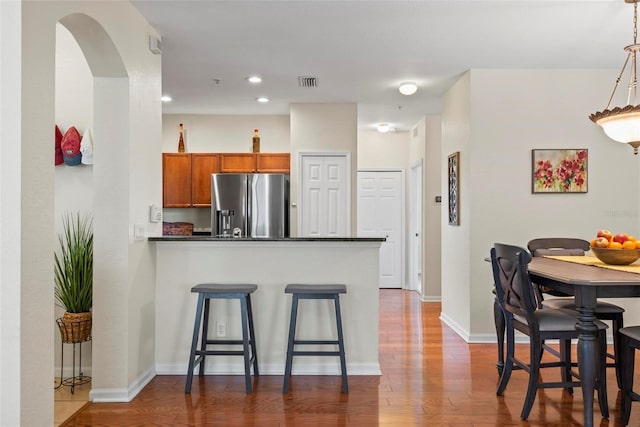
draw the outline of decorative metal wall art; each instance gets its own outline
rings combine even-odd
[[[459,225],[460,223],[459,211],[460,195],[460,184],[459,180],[460,170],[460,152],[456,152],[448,156],[448,209],[449,225]]]

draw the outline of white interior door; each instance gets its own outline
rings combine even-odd
[[[383,237],[387,239],[381,246],[380,253],[380,288],[402,288],[403,254],[403,175],[401,171],[358,171],[358,196],[357,211],[358,237]]]
[[[347,155],[311,155],[303,154],[300,161],[301,169],[300,177],[301,201],[298,207],[300,216],[299,236],[304,237],[349,237],[349,206],[350,200]]]
[[[410,189],[410,230],[409,234],[411,251],[410,274],[409,284],[411,289],[416,291],[422,294],[422,224],[423,220],[422,195],[422,180],[423,170],[422,163],[411,168]]]

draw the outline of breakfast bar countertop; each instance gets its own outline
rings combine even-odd
[[[383,242],[387,240],[384,238],[369,238],[347,237],[328,237],[295,237],[273,238],[248,238],[244,237],[238,238],[227,238],[215,237],[204,235],[185,236],[177,235],[165,235],[161,236],[148,238],[149,241],[161,241],[174,242],[179,241],[196,242],[200,241],[213,242]]]

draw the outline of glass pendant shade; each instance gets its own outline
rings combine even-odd
[[[636,155],[640,144],[640,106],[628,106],[623,108],[616,108],[592,114],[589,118],[603,128],[606,135],[615,141],[629,144],[634,147],[634,152]]]
[[[638,154],[638,148],[640,145],[640,104],[638,101],[637,54],[640,50],[640,44],[637,43],[637,4],[640,0],[625,0],[626,3],[632,3],[634,6],[633,31],[633,44],[627,46],[623,49],[627,52],[627,58],[617,79],[612,93],[609,102],[604,110],[594,113],[589,116],[590,120],[602,127],[606,135],[615,141],[631,145],[634,149],[634,154]],[[627,106],[610,108],[612,102],[619,84],[621,81],[627,65],[630,65],[630,74],[627,89]]]

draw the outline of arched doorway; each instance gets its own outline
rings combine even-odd
[[[128,149],[129,121],[129,80],[122,59],[109,35],[97,21],[85,14],[75,13],[58,20],[62,28],[57,31],[57,60],[69,57],[68,52],[60,52],[60,48],[74,47],[66,40],[62,40],[65,35],[75,41],[83,58],[70,58],[75,62],[64,67],[56,63],[56,72],[62,71],[70,75],[56,77],[56,122],[63,122],[65,129],[73,123],[84,135],[91,126],[94,143],[94,163],[90,166],[73,167],[56,171],[56,214],[66,211],[84,211],[92,213],[94,228],[94,318],[93,335],[94,341],[109,341],[100,337],[105,328],[101,321],[105,312],[108,298],[100,298],[115,291],[105,285],[111,281],[104,273],[122,251],[117,248],[127,243],[127,239],[117,240],[108,234],[113,229],[112,224],[121,214],[114,207],[127,205],[120,202],[128,197],[127,186],[113,186],[123,171],[112,166],[123,157],[117,153]],[[88,355],[91,359],[88,365],[92,376],[99,379],[102,360],[94,355],[99,354],[94,345],[93,352],[83,354],[83,363]],[[126,275],[126,263],[124,270],[110,275]],[[57,84],[65,84],[64,88],[59,88]],[[70,356],[64,360],[71,362]],[[122,166],[128,163],[121,161]],[[56,331],[55,339],[59,339]],[[84,60],[86,65],[80,63]]]

